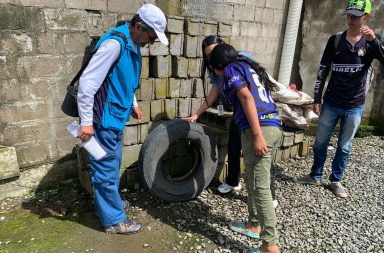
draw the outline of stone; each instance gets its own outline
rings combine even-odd
[[[0,180],[7,179],[19,176],[20,174],[19,168],[16,151],[15,147],[11,147],[3,146],[0,145]]]

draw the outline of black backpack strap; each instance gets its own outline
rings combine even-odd
[[[335,35],[334,47],[335,51],[336,51],[340,42],[343,31],[342,33],[341,31],[339,32]]]
[[[93,51],[90,56],[87,60],[83,65],[79,71],[70,83],[69,86],[74,86],[77,81],[78,81],[86,67],[87,67],[94,54],[96,53],[97,49]],[[125,44],[128,44],[128,41],[125,35],[121,32],[116,31],[112,30],[110,34],[120,36],[118,37],[122,38]],[[116,64],[113,64],[111,68],[115,65]],[[119,60],[117,59],[115,63]]]
[[[128,44],[128,42],[126,36],[121,32],[112,30],[110,34],[112,35],[116,35],[123,39],[124,43],[127,44]]]

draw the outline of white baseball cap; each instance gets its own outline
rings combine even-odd
[[[154,29],[158,38],[159,38],[160,42],[166,46],[169,44],[168,40],[164,32],[166,27],[167,23],[165,16],[161,9],[156,6],[152,4],[144,4],[138,11],[137,13],[144,22],[149,26]]]

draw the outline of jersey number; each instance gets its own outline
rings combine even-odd
[[[253,69],[249,69],[250,72],[255,83],[257,87],[257,91],[261,100],[266,103],[270,103],[269,98],[268,100],[268,95],[266,91],[264,86],[260,83],[259,78],[255,71]]]

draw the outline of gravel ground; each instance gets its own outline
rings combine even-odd
[[[313,157],[292,159],[274,166],[276,177],[276,193],[279,204],[276,210],[278,222],[279,242],[282,253],[298,253],[302,252],[335,253],[341,252],[356,253],[384,253],[384,200],[383,196],[384,192],[384,137],[368,137],[364,138],[356,138],[353,145],[351,158],[345,174],[344,184],[348,190],[350,196],[346,199],[337,198],[324,186],[309,186],[292,183],[292,177],[307,174],[313,162]],[[256,247],[260,244],[260,240],[254,240],[228,230],[228,223],[234,219],[247,219],[246,190],[242,190],[223,195],[216,190],[217,185],[213,184],[196,199],[183,203],[165,203],[150,195],[147,190],[141,187],[135,190],[123,191],[123,197],[131,203],[127,216],[139,220],[144,220],[149,218],[157,220],[155,225],[147,225],[144,232],[139,234],[140,240],[146,242],[140,252],[171,252],[157,249],[153,251],[148,251],[147,248],[163,242],[170,247],[164,247],[174,252],[215,253],[226,252],[230,253],[241,252],[247,252],[249,248]],[[83,209],[93,213],[92,207],[87,207],[86,198],[82,195],[68,199],[68,210],[82,209],[76,205],[86,205]],[[327,179],[330,173],[330,163],[336,149],[330,149],[323,183],[327,183]],[[0,213],[10,211],[17,207],[12,202],[3,201],[0,206]],[[113,237],[113,245],[119,245],[124,251],[115,250],[115,252],[126,252],[126,240],[122,241],[121,237]],[[37,196],[35,206],[61,210],[60,206],[56,207],[48,205]],[[151,228],[163,231],[162,237],[156,238],[149,237]],[[53,204],[66,202],[65,196],[58,195],[54,198],[50,198]],[[89,226],[95,235],[97,241],[105,235],[98,235],[97,227]],[[169,225],[175,232],[175,236],[170,232],[166,233],[164,224]],[[73,214],[69,211],[64,216],[73,219]],[[4,214],[0,219],[3,223],[7,219]],[[104,252],[96,250],[98,245],[92,245],[96,252]],[[93,217],[91,221],[98,223]],[[175,237],[169,239],[170,234]]]
[[[292,159],[275,165],[276,183],[276,193],[279,204],[277,211],[279,239],[282,252],[333,252],[367,252],[384,253],[384,214],[383,210],[384,178],[384,138],[373,137],[356,138],[353,145],[351,158],[345,174],[345,179],[343,183],[348,190],[349,196],[346,200],[335,197],[325,186],[309,186],[292,183],[292,177],[307,174],[313,162],[313,157]],[[182,232],[186,232],[191,237],[195,234],[203,237],[195,246],[190,248],[190,252],[246,252],[249,248],[257,246],[260,242],[232,232],[228,228],[228,222],[234,219],[247,218],[246,194],[245,189],[221,196],[213,185],[194,200],[184,203],[165,205],[159,205],[160,211],[167,217],[163,220],[168,221]],[[323,183],[327,183],[330,172],[330,166],[335,150],[330,149]],[[181,238],[181,245],[185,238]]]

